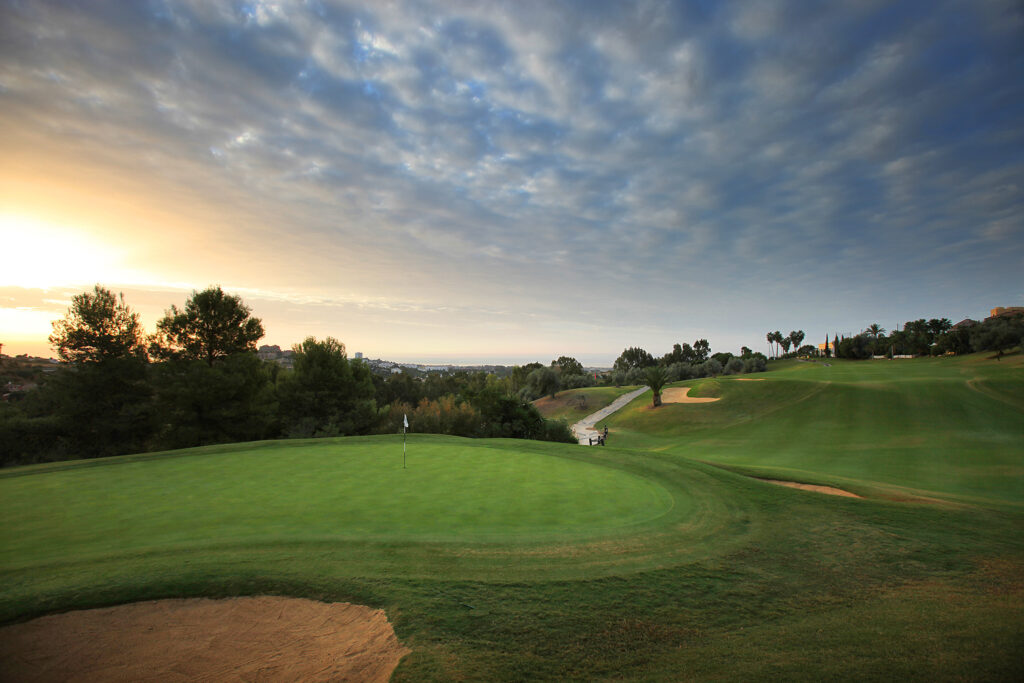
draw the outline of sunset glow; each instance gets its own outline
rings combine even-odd
[[[5,352],[50,355],[43,322],[61,317],[71,296],[98,283],[123,293],[150,331],[167,307],[214,283],[241,295],[266,326],[265,342],[287,347],[309,335],[341,338],[350,350],[393,360],[543,362],[567,353],[593,364],[608,364],[628,345],[665,353],[674,342],[708,338],[714,350],[765,349],[766,330],[805,329],[810,339],[923,317],[979,318],[991,307],[1024,301],[1024,108],[1022,14],[1012,3],[906,3],[886,11],[861,3],[829,5],[812,12],[801,3],[753,4],[516,3],[505,6],[439,3],[195,3],[0,3],[0,223],[5,265],[0,276],[0,338]]]

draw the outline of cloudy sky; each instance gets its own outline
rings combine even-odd
[[[97,1],[85,3],[0,0],[0,337],[5,353],[50,354],[45,338],[73,295],[99,283],[123,293],[151,331],[164,309],[212,283],[241,295],[264,322],[267,343],[289,346],[307,336],[334,336],[367,356],[409,361],[546,362],[562,354],[608,365],[628,345],[663,354],[675,343],[707,337],[714,350],[767,349],[766,331],[803,329],[815,344],[827,333],[854,333],[875,322],[888,329],[918,317],[982,318],[992,306],[1024,305],[1024,10],[1018,1],[821,2],[332,2]]]

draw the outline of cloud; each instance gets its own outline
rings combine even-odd
[[[332,289],[397,301],[412,287],[427,311],[456,301],[455,307],[542,311],[553,318],[599,297],[630,320],[657,325],[635,309],[698,315],[714,308],[678,291],[746,302],[743,311],[758,311],[824,282],[858,282],[852,293],[866,309],[885,290],[936,267],[979,275],[978,294],[1012,273],[1012,261],[1022,256],[1024,91],[1015,67],[1024,55],[1020,6],[1013,3],[926,2],[817,5],[793,2],[742,4],[637,2],[398,3],[288,2],[207,3],[5,3],[0,12],[0,119],[9,139],[45,139],[56,156],[63,144],[123,175],[150,175],[184,197],[231,197],[223,222],[258,213],[264,226],[219,241],[262,239],[275,232],[295,249],[267,279],[305,281],[296,290]]]

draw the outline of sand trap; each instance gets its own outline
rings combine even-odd
[[[691,387],[676,387],[664,389],[661,393],[661,398],[663,403],[703,403],[714,402],[720,400],[719,398],[700,398],[688,396]]]
[[[764,378],[736,378],[736,381],[764,381]]]
[[[279,597],[250,597],[224,600],[193,599],[154,601],[53,615],[0,629],[0,680],[21,681],[386,681],[402,657],[410,652],[398,640],[383,611],[345,603],[327,603]]]
[[[798,489],[814,491],[831,495],[858,498],[862,498],[861,496],[844,490],[828,486],[816,485],[787,481],[767,479],[762,479],[762,481]]]

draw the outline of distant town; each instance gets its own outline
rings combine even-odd
[[[352,359],[365,362],[374,373],[381,374],[398,374],[404,371],[418,373],[473,371],[481,371],[502,376],[512,370],[515,365],[488,364],[438,364],[404,363],[381,359],[371,359],[365,358],[363,353],[358,351],[353,354]],[[279,345],[263,345],[258,348],[257,355],[261,360],[277,363],[284,367],[292,370],[294,353],[291,349],[282,350]],[[586,367],[585,370],[592,372],[600,372],[607,371],[610,367]]]

